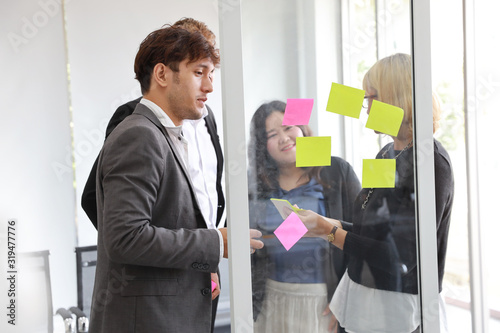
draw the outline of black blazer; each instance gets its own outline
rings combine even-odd
[[[206,126],[211,137],[211,140],[215,150],[217,158],[217,166],[216,189],[218,194],[217,217],[216,223],[219,224],[225,207],[225,201],[221,183],[223,167],[223,156],[213,112],[207,105],[208,115],[204,118]],[[96,159],[91,171],[83,192],[81,202],[82,207],[97,230],[97,214],[96,191],[96,179],[98,156]],[[134,112],[135,108],[141,99],[141,97],[120,106],[117,109],[110,120],[106,129],[105,137],[107,138],[117,125]]]

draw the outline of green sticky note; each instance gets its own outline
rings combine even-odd
[[[288,216],[287,211],[286,213],[285,208],[287,208],[291,211],[295,212],[296,213],[299,211],[303,210],[292,205],[288,200],[284,199],[270,198],[271,202],[273,203],[283,219],[285,220]]]
[[[331,89],[327,105],[326,110],[327,111],[359,119],[360,113],[363,105],[363,101],[365,94],[364,90],[354,88],[335,83],[332,83]]]
[[[375,100],[373,100],[370,110],[370,112],[367,120],[366,127],[382,133],[387,134],[393,136],[397,136],[403,120],[404,112],[401,108],[388,104]]]
[[[296,166],[299,167],[330,166],[331,164],[331,137],[327,136],[328,137],[296,137]]]
[[[396,159],[364,159],[363,164],[362,187],[365,188],[395,188]]]

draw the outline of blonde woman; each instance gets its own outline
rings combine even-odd
[[[394,188],[364,188],[355,199],[352,221],[324,217],[312,211],[300,212],[299,216],[309,229],[309,236],[318,236],[328,240],[350,257],[347,272],[342,279],[329,306],[343,328],[350,332],[414,332],[420,329],[420,314],[417,295],[418,286],[415,209],[414,166],[413,153],[411,59],[409,55],[397,54],[378,61],[366,74],[363,81],[363,87],[366,92],[367,108],[369,113],[373,99],[400,107],[404,110],[404,119],[398,135],[377,154],[378,159],[396,159],[396,184]],[[438,257],[439,288],[441,292],[443,278],[448,234],[454,189],[454,183],[451,163],[447,152],[439,142],[434,139],[433,148],[435,171],[436,224]],[[439,106],[434,103],[434,131],[439,117]]]

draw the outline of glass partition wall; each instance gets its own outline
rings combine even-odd
[[[428,7],[413,7],[409,1],[390,1],[382,8],[383,1],[219,1],[223,88],[225,134],[232,139],[225,144],[228,193],[228,214],[230,241],[230,272],[233,332],[326,332],[332,323],[351,331],[364,331],[368,328],[386,332],[438,331],[443,303],[438,295],[443,275],[444,259],[453,192],[451,164],[445,147],[433,139],[433,90],[425,90],[430,80],[429,46],[420,44],[423,52],[418,55],[414,41],[428,39],[429,21],[424,21],[417,27],[411,19],[412,10],[428,11]],[[262,231],[265,248],[250,255],[248,250],[248,227]],[[434,191],[434,164],[438,173]],[[428,207],[425,211],[418,207],[423,203]],[[424,217],[425,222],[417,223],[418,217]],[[420,273],[427,277],[427,281],[419,278]],[[441,212],[436,220],[436,210]]]

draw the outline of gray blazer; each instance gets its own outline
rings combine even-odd
[[[199,208],[191,181],[179,155],[166,131],[157,118],[145,105],[138,104],[133,114],[120,123],[106,140],[99,158],[97,174],[98,238],[98,257],[90,320],[90,333],[105,332],[209,332],[211,321],[211,291],[210,272],[217,272],[220,253],[218,231],[208,229]]]

